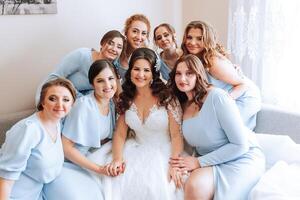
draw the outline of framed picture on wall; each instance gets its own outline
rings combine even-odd
[[[38,14],[56,14],[57,12],[57,0],[0,0],[0,15],[19,15]]]

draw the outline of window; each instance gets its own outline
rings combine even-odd
[[[262,98],[264,103],[271,103],[295,111],[300,112],[300,43],[300,2],[296,0],[231,0],[229,11],[229,23],[228,46],[234,62],[238,63],[242,68],[246,76],[253,80],[261,89]]]

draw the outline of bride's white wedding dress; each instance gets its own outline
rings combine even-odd
[[[163,107],[153,106],[147,118],[143,121],[139,118],[136,105],[132,104],[129,110],[125,111],[125,122],[135,133],[135,139],[130,139],[126,140],[123,151],[123,155],[126,165],[125,172],[117,177],[109,177],[103,176],[100,178],[105,200],[170,200],[183,199],[183,193],[182,189],[176,189],[175,185],[173,181],[169,182],[168,177],[169,158],[171,154],[171,147],[168,118],[168,111]],[[89,158],[97,163],[107,163],[111,161],[111,152],[105,151],[111,149],[111,143],[106,145],[106,147],[94,152]],[[176,112],[172,112],[175,119],[179,124],[181,120],[176,117]]]

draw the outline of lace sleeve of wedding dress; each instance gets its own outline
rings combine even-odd
[[[168,104],[167,108],[168,110],[172,115],[176,122],[180,125],[182,124],[182,110],[180,105],[180,101],[179,103],[178,99],[177,99],[173,101]]]

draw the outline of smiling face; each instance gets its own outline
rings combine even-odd
[[[196,75],[192,70],[188,68],[187,64],[184,62],[180,62],[177,66],[175,76],[175,82],[178,89],[178,90],[187,94],[190,93],[192,93],[195,87],[196,81]]]
[[[199,28],[190,28],[187,33],[185,39],[184,44],[186,48],[190,54],[197,55],[203,51],[204,47],[203,38],[203,34],[201,29]]]
[[[145,42],[147,38],[148,32],[149,31],[146,24],[144,22],[140,21],[133,21],[130,26],[126,34],[128,43],[132,46],[132,48],[136,49],[145,45]]]
[[[47,89],[45,96],[43,100],[41,100],[43,109],[41,112],[45,114],[50,118],[56,120],[58,120],[66,116],[67,114],[70,110],[74,101],[71,93],[66,87],[60,86],[52,86]]]
[[[138,88],[150,87],[150,83],[153,77],[151,70],[151,65],[148,60],[144,59],[137,59],[134,63],[132,68],[131,71],[131,80],[134,85]]]
[[[155,42],[158,47],[164,50],[167,49],[174,47],[176,47],[174,39],[174,37],[170,31],[164,26],[159,26],[161,27],[157,28],[154,34],[155,36]]]
[[[110,99],[115,95],[117,88],[116,78],[114,74],[110,68],[109,67],[105,67],[93,80],[93,85],[96,98],[97,97],[106,99]]]
[[[108,40],[101,48],[101,52],[104,58],[111,60],[113,60],[117,59],[120,55],[122,51],[123,47],[123,39],[119,37],[116,37],[111,40]]]

